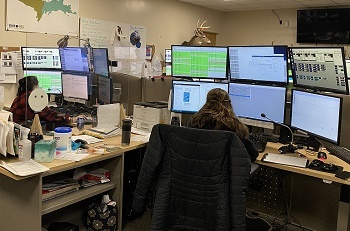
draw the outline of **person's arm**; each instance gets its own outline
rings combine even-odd
[[[48,122],[69,122],[69,117],[68,115],[64,116],[58,116],[58,114],[57,112],[53,110],[48,107],[45,107],[42,111],[38,113],[40,118],[40,119],[44,120]]]
[[[28,100],[27,94],[21,94],[15,98],[11,106],[10,111],[13,115],[13,121],[17,123],[19,122],[23,122],[27,119],[29,120],[34,118],[34,113],[30,108],[27,102]]]

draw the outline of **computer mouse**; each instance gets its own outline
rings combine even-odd
[[[310,164],[310,166],[315,167],[320,167],[324,165],[323,161],[322,161],[318,159],[316,159],[312,160],[312,162]]]
[[[323,160],[323,159],[327,159],[327,154],[324,152],[318,152],[317,158]]]
[[[331,164],[324,164],[322,165],[322,169],[326,171],[330,171],[329,172],[338,170],[338,166],[335,165],[330,163]]]

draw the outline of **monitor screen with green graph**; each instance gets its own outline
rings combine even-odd
[[[196,46],[188,46],[172,45],[172,63],[172,77],[188,78],[217,79],[227,79],[227,47],[218,47]]]
[[[29,76],[36,76],[38,80],[39,84],[39,87],[46,91],[49,94],[62,94],[62,88],[61,71],[51,71],[31,70],[24,70],[24,77]]]

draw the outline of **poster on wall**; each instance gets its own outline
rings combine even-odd
[[[6,30],[26,32],[33,32],[65,35],[78,36],[79,32],[79,0],[7,0],[6,17]]]
[[[146,27],[138,25],[134,25],[123,23],[85,18],[80,18],[80,38],[84,39],[89,38],[91,46],[97,48],[99,47],[104,48],[108,48],[108,53],[110,61],[116,61],[117,65],[113,68],[117,72],[128,74],[141,77],[142,65],[145,61],[146,57],[146,35],[147,31]]]

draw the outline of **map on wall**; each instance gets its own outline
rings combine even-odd
[[[65,35],[76,36],[79,34],[79,0],[7,0],[6,29],[7,30],[26,32],[34,32]]]

